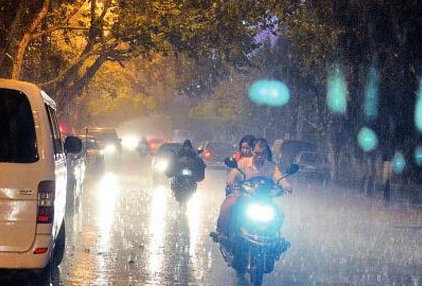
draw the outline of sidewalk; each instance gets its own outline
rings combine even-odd
[[[388,187],[384,184],[380,182],[371,183],[368,179],[363,179],[349,178],[346,177],[332,181],[332,184],[344,187],[358,194],[368,196],[366,197],[381,199],[387,201],[405,204],[410,205],[417,205],[422,207],[422,185],[412,184],[403,184],[393,183],[390,185],[390,189],[388,192]]]

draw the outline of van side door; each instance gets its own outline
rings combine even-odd
[[[65,215],[66,200],[67,184],[67,179],[66,158],[64,150],[63,142],[59,127],[55,109],[50,106],[46,104],[46,108],[51,130],[54,153],[55,169],[55,188],[54,218],[53,233],[54,237],[57,235],[60,227]]]

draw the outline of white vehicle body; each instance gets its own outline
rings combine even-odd
[[[46,267],[51,257],[54,246],[65,217],[67,173],[66,166],[66,158],[57,120],[55,103],[48,95],[35,85],[29,83],[11,80],[0,79],[0,268],[11,269],[41,269]],[[18,136],[16,140],[22,146],[14,148],[15,152],[25,146],[25,138],[32,138],[15,130],[25,130],[26,134],[33,132],[35,145],[27,145],[28,149],[35,148],[35,156],[29,156],[23,160],[7,151],[12,149],[11,144],[2,146],[3,142],[13,137],[12,133]],[[9,107],[2,103],[2,97],[5,102],[14,102],[13,95],[23,100],[16,109],[19,114],[14,121],[7,122],[7,112]],[[13,117],[9,108],[9,118]],[[27,108],[32,116],[28,115]]]

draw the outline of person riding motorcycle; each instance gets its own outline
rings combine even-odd
[[[238,163],[238,169],[232,169],[228,176],[227,183],[228,187],[233,189],[232,193],[226,197],[220,208],[220,214],[217,223],[217,232],[226,236],[229,234],[228,229],[230,225],[231,211],[241,195],[240,191],[237,191],[235,187],[237,183],[254,177],[261,176],[272,178],[275,182],[280,183],[284,191],[291,192],[291,188],[290,183],[286,180],[279,181],[283,175],[276,165],[272,160],[271,150],[267,142],[263,137],[255,140],[252,146],[252,157],[246,157],[241,159]],[[244,174],[246,178],[242,175]]]
[[[176,153],[176,158],[180,158],[185,157],[190,158],[192,159],[197,157],[197,152],[195,151],[191,142],[189,139],[186,139],[183,144],[182,149],[178,150],[180,151]]]
[[[141,155],[145,156],[150,153],[150,149],[148,141],[144,136],[141,141],[139,143],[138,148],[137,148]]]
[[[176,153],[172,172],[175,173],[179,169],[188,166],[192,168],[193,174],[193,178],[195,178],[195,181],[199,182],[203,180],[205,176],[205,168],[206,166],[202,159],[198,156],[198,152],[193,148],[192,142],[188,139],[184,141],[182,148]]]

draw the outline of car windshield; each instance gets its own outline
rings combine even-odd
[[[316,151],[317,148],[316,145],[307,142],[301,141],[285,141],[280,147],[280,151],[281,153],[284,158],[293,158],[300,152],[309,151],[311,152]]]
[[[26,95],[19,91],[7,89],[0,89],[0,162],[21,163],[29,163],[36,162],[38,159],[34,120],[33,117],[31,107]]]
[[[89,130],[88,132],[93,135],[95,135],[96,139],[102,141],[118,141],[118,137],[116,132],[115,131],[101,130]]]
[[[87,147],[87,149],[100,149],[100,146],[96,140],[92,139],[88,139],[85,143]]]
[[[324,161],[322,155],[314,153],[304,153],[303,155],[302,153],[301,160],[300,158],[301,163],[308,164],[320,164],[324,163]]]

